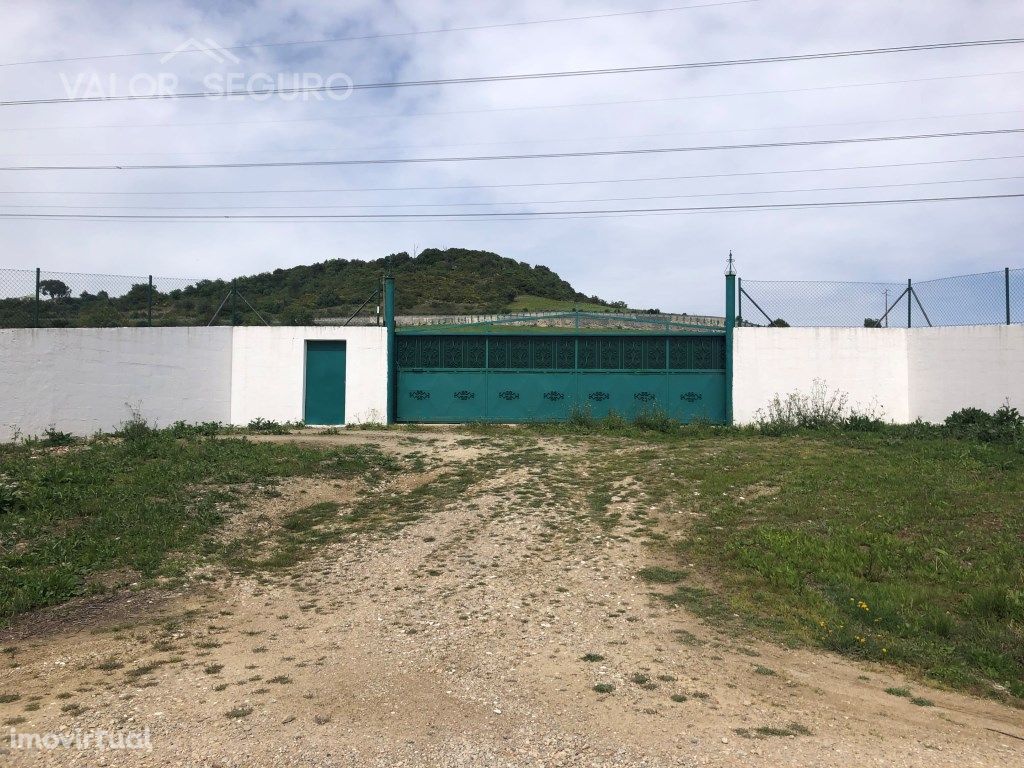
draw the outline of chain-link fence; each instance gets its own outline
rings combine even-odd
[[[114,327],[118,326],[240,324],[255,312],[241,293],[233,290],[232,284],[227,282],[166,277],[111,275],[31,270],[0,269],[0,328],[34,327]]]
[[[1024,269],[1008,269],[922,281],[886,282],[790,281],[767,281],[739,280],[738,313],[743,325],[777,326],[886,327],[916,327],[1024,323]]]

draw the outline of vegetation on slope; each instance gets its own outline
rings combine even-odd
[[[534,266],[489,252],[453,248],[445,250],[427,249],[414,258],[405,252],[370,261],[338,259],[237,278],[236,285],[242,300],[226,304],[218,320],[230,324],[233,306],[237,324],[260,324],[260,320],[246,302],[273,324],[310,324],[315,317],[347,317],[378,287],[382,274],[389,270],[396,278],[396,303],[399,314],[493,313],[527,305],[532,309],[560,309],[584,302],[588,310],[612,310],[626,307],[583,295],[545,265]],[[40,320],[43,327],[144,325],[148,311],[148,286],[137,284],[121,296],[104,293],[74,295],[63,281],[50,279],[41,287]],[[205,280],[185,288],[166,291],[156,279],[153,312],[155,325],[206,325],[230,292],[231,281]],[[30,326],[34,310],[32,297],[0,299],[0,327]]]

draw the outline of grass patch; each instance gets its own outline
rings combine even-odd
[[[593,686],[594,691],[600,694],[611,694],[614,690],[614,685],[610,683],[599,683]]]
[[[41,451],[29,445],[0,445],[0,477],[4,486],[0,530],[0,620],[34,609],[63,602],[87,591],[88,575],[118,569],[138,571],[144,579],[179,575],[186,570],[188,553],[195,553],[204,536],[244,503],[236,488],[247,484],[265,485],[285,477],[317,475],[334,478],[358,477],[394,468],[394,462],[372,446],[317,448],[257,443],[237,438],[209,439],[198,432],[179,437],[171,430],[155,430],[135,419],[120,432],[120,439],[99,438],[66,453]]]
[[[225,716],[230,719],[240,719],[249,716],[254,711],[252,707],[248,706],[239,706],[233,708],[225,713]]]
[[[734,729],[734,732],[745,738],[795,737],[796,736],[807,736],[812,735],[811,730],[799,723],[792,723],[787,726],[782,727],[776,726],[762,726],[751,729],[743,728]]]
[[[600,662],[605,660],[605,657],[602,655],[594,653],[587,653],[581,657],[581,660],[587,662]]]
[[[759,632],[774,641],[817,646],[860,659],[892,663],[948,686],[1021,704],[1024,694],[1024,565],[1024,454],[1010,443],[914,434],[910,429],[855,432],[797,433],[774,437],[743,433],[694,441],[672,436],[671,455],[648,470],[641,461],[629,466],[620,460],[618,470],[696,510],[688,535],[672,547],[681,564],[697,563],[702,577],[700,585],[679,584],[665,600],[681,603],[728,628]],[[758,496],[757,488],[772,487],[773,493]],[[713,462],[700,454],[713,450]]]
[[[650,583],[665,584],[675,584],[682,580],[685,576],[685,572],[659,566],[653,566],[641,569],[638,573],[639,577],[646,582]]]

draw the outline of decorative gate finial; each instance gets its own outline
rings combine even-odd
[[[732,251],[730,250],[727,262],[727,268],[726,275],[735,275],[734,260]]]

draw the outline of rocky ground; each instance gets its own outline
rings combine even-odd
[[[485,437],[452,433],[365,433],[283,439],[370,442],[418,462],[419,470],[370,489],[305,479],[290,481],[224,530],[228,540],[242,529],[263,526],[268,537],[283,511],[321,501],[337,501],[344,511],[369,492],[399,505],[442,485],[446,474],[477,461],[479,473],[430,502],[430,509],[396,532],[364,530],[325,544],[291,569],[245,574],[209,566],[179,589],[125,590],[25,617],[3,633],[0,711],[8,732],[149,730],[152,750],[22,749],[0,739],[2,760],[9,765],[368,766],[589,766],[789,765],[1024,766],[1024,715],[996,703],[924,687],[885,668],[855,663],[826,653],[789,649],[725,632],[654,596],[637,571],[654,563],[643,537],[605,525],[586,512],[579,485],[587,476],[587,458],[554,439],[531,438],[510,448]],[[922,707],[884,690],[905,685],[926,693],[935,706]],[[626,520],[644,494],[622,492],[609,499]]]

